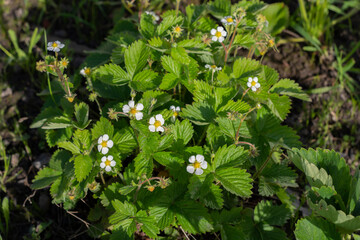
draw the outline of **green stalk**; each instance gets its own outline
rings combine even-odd
[[[308,16],[307,15],[305,5],[304,0],[298,0],[299,4],[299,8],[300,10],[301,16],[305,22],[306,26],[310,25],[309,24]]]

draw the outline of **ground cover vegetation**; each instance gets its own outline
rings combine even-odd
[[[37,3],[38,9],[27,9],[19,23],[26,20],[28,11],[41,11],[35,22],[42,22],[47,28],[21,29],[29,39],[18,39],[15,26],[2,20],[2,33],[8,41],[0,42],[5,60],[1,67],[5,68],[0,115],[2,119],[0,154],[3,165],[1,180],[2,205],[0,231],[3,238],[44,239],[58,237],[62,239],[295,239],[360,239],[356,233],[360,230],[360,179],[356,156],[349,162],[333,149],[344,151],[331,137],[332,131],[342,127],[333,124],[329,117],[340,116],[341,106],[350,102],[355,116],[358,109],[357,64],[359,40],[348,48],[333,41],[333,32],[345,27],[341,23],[351,20],[360,9],[355,1],[314,1],[308,5],[299,0],[294,11],[292,3],[268,3],[260,1],[231,1],[217,0],[203,3],[151,1],[98,2],[85,0],[78,3],[68,1],[73,10],[64,11],[53,2]],[[312,73],[313,65],[329,60],[334,55],[331,68],[335,80],[331,87],[300,82],[304,89],[290,75],[303,80]],[[51,29],[60,29],[61,23],[73,23],[68,28],[78,37],[77,41],[97,48],[82,55],[77,52],[75,42],[51,36]],[[21,102],[27,102],[21,87],[10,81],[12,72],[29,75],[28,83],[32,90],[25,90],[25,96],[35,99],[33,109],[21,109]],[[278,63],[283,50],[306,64],[289,71]],[[97,34],[95,29],[101,29],[103,22],[97,20],[98,16],[108,17],[107,12],[112,12],[113,25],[104,25],[110,31]],[[348,133],[341,135],[344,141],[355,145],[355,127]],[[27,230],[14,233],[13,223],[27,225]],[[11,190],[19,186],[20,179],[27,195]],[[4,6],[3,17],[10,8],[5,2],[0,2]],[[57,14],[50,22],[48,12]],[[297,50],[290,54],[287,46]],[[292,128],[286,125],[295,126],[300,136]],[[353,153],[359,151],[347,146]],[[84,34],[82,26],[90,33]],[[290,11],[297,13],[290,18]],[[290,60],[284,57],[282,63]]]

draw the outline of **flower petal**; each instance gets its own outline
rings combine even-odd
[[[195,156],[191,156],[189,159],[190,164],[191,163],[195,163],[195,158],[196,160]]]
[[[141,120],[143,117],[143,113],[141,112],[137,112],[135,115],[136,120]]]
[[[215,35],[216,33],[216,29],[212,29],[211,31],[211,35]]]
[[[258,88],[260,88],[260,83],[256,83],[255,87]]]
[[[217,26],[217,31],[220,32],[224,31],[224,28],[220,26],[218,28]]]
[[[155,122],[155,118],[153,117],[151,117],[149,121],[149,124],[154,124]]]
[[[164,132],[164,128],[160,126],[157,128],[156,127],[156,131],[159,132]]]
[[[128,103],[128,105],[131,107],[129,108],[134,108],[135,104],[136,103],[132,100],[131,99]]]
[[[103,149],[102,147],[101,153],[105,155],[106,154],[108,153],[109,149],[110,148],[105,147]]]
[[[136,110],[141,111],[145,108],[144,107],[142,103],[138,103],[136,106]]]
[[[110,164],[111,167],[113,167],[117,164],[116,163],[115,161],[111,161]]]
[[[107,142],[107,147],[110,148],[112,148],[114,143],[112,142],[114,141],[110,140]]]
[[[105,162],[107,158],[105,157],[107,156],[103,156],[101,159],[102,162]]]
[[[202,163],[204,160],[204,156],[199,154],[196,155],[196,160],[200,163]]]
[[[226,37],[227,36],[227,32],[225,31],[224,31],[220,33],[223,35],[221,36]]]
[[[194,166],[188,165],[186,169],[188,173],[192,173],[190,174],[194,173],[195,169]]]
[[[200,168],[197,168],[195,171],[196,176],[197,175],[199,175],[203,174],[204,171]]]
[[[103,137],[103,141],[108,141],[109,140],[109,136],[106,134],[105,134],[101,137]]]
[[[217,41],[218,38],[215,36],[213,36],[212,39],[212,41]]]
[[[170,106],[169,110],[170,109],[171,110],[175,110],[175,106],[174,105]]]
[[[249,84],[250,83],[253,81],[252,77],[249,77],[248,80]]]
[[[122,109],[124,113],[129,113],[130,111],[130,106],[128,105],[124,105]]]
[[[48,47],[51,47],[53,43],[54,42],[48,42]]]
[[[155,130],[156,130],[154,125],[149,125],[149,129],[151,132],[155,132]]]
[[[256,77],[254,77],[253,81],[258,82],[258,78]]]
[[[220,36],[222,37],[219,37],[218,41],[220,42],[220,43],[224,41],[224,37]]]
[[[98,140],[98,144],[101,144],[103,140],[103,137],[101,135]]]
[[[102,146],[100,145],[98,145],[98,151],[101,152],[102,148]]]
[[[207,169],[207,165],[208,165],[206,161],[203,161],[201,164],[201,168],[203,169]]]
[[[101,162],[100,165],[101,168],[105,168],[105,166],[106,166],[104,162]]]
[[[247,85],[250,89],[251,86],[251,83],[249,82],[248,81]]]
[[[181,109],[178,105],[175,110],[177,111],[175,112],[180,112],[181,110]]]
[[[106,166],[105,169],[106,173],[107,172],[111,171],[111,167],[110,166]]]
[[[253,86],[251,87],[252,91],[256,92],[255,91],[257,90],[255,86]]]
[[[211,65],[207,64],[206,63],[205,68],[209,68],[208,69],[211,67],[209,66]]]

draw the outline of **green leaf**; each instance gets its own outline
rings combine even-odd
[[[144,233],[148,236],[153,239],[157,239],[157,234],[161,233],[159,228],[156,224],[155,217],[153,216],[148,216],[146,212],[147,211],[141,210],[143,211],[139,211],[136,215],[136,222],[141,225],[141,228]]]
[[[164,76],[160,85],[159,88],[163,90],[169,90],[175,88],[178,83],[179,83],[180,79],[175,74],[171,73],[166,73]]]
[[[292,80],[288,79],[281,79],[280,81],[273,85],[271,89],[270,88],[270,92],[285,95],[292,97],[294,97],[302,100],[311,102],[311,98],[305,93],[299,85],[299,84]]]
[[[96,140],[101,136],[105,134],[108,134],[111,140],[112,136],[113,138],[114,128],[110,121],[103,117],[100,118],[100,119],[91,130],[92,138],[93,140],[97,139]]]
[[[157,35],[160,36],[164,35],[168,29],[169,30],[172,27],[176,25],[178,25],[183,21],[183,17],[181,16],[179,16],[169,15],[165,17],[157,28]]]
[[[46,130],[46,140],[49,147],[53,147],[57,145],[57,143],[62,142],[67,140],[71,137],[72,133],[72,128],[68,127],[70,128],[59,129],[55,130],[51,129],[50,130]]]
[[[151,39],[154,35],[155,31],[155,27],[156,27],[153,22],[153,16],[145,13],[141,15],[140,26],[140,33],[147,39]]]
[[[136,74],[132,81],[130,83],[131,87],[135,90],[141,92],[145,92],[145,91],[154,89],[158,87],[161,81],[159,77],[158,79],[158,73],[155,72],[151,70],[143,70],[143,71]]]
[[[189,65],[191,61],[191,59],[184,48],[180,47],[176,47],[171,49],[171,54],[172,58],[181,63],[187,65]]]
[[[133,204],[129,203],[126,201],[122,202],[116,199],[112,201],[111,202],[111,203],[115,210],[115,213],[109,217],[109,222],[114,225],[114,229],[117,229],[122,228],[127,231],[128,234],[132,234],[135,230],[136,232],[136,223],[134,218],[136,214],[136,208]]]
[[[91,140],[90,131],[88,130],[83,130],[77,129],[74,134],[73,141],[76,146],[83,152],[89,151],[90,153],[91,147]]]
[[[141,41],[140,40],[131,44],[131,46],[126,49],[125,52],[125,65],[130,79],[133,79],[134,76],[144,68],[147,63],[147,61],[149,54],[149,50],[147,46]]]
[[[186,119],[180,122],[179,119],[178,121],[177,119],[172,130],[175,140],[175,145],[178,146],[186,146],[187,143],[192,139],[194,132],[193,126],[192,125],[189,121],[189,120]]]
[[[62,115],[62,111],[59,108],[49,107],[41,111],[41,113],[35,118],[33,122],[30,126],[30,128],[37,128],[41,127],[50,119],[55,117],[59,117]]]
[[[187,107],[182,109],[182,114],[181,116],[188,119],[194,123],[198,125],[206,125],[215,120],[216,114],[214,110],[208,103],[204,102],[196,102],[198,103],[193,103],[193,105],[187,105],[185,106]]]
[[[230,167],[228,168],[220,168],[216,169],[215,176],[218,181],[222,184],[225,189],[234,194],[238,196],[245,197],[250,197],[252,193],[251,188],[252,190],[252,184],[251,186],[252,180],[250,174],[245,171],[247,170],[236,168]]]
[[[75,144],[71,142],[66,141],[64,142],[59,142],[58,145],[60,148],[63,148],[69,151],[73,154],[80,154],[80,149]]]
[[[75,116],[77,121],[77,125],[81,128],[83,129],[86,128],[89,123],[88,119],[89,115],[89,106],[86,104],[82,102],[78,104],[75,104]]]
[[[180,77],[181,73],[181,64],[180,64],[173,59],[173,58],[169,56],[163,55],[161,58],[161,62],[164,69],[168,72],[173,74],[177,77]]]
[[[267,27],[265,29],[266,32],[272,34],[270,35],[274,36],[281,33],[288,25],[290,21],[289,14],[289,10],[287,6],[283,3],[274,3],[266,6],[266,8],[261,12],[266,18],[269,23]]]
[[[144,154],[144,151],[137,155],[137,157],[133,160],[135,163],[135,173],[139,176],[145,174],[148,176],[150,176],[153,170],[154,165],[153,162],[152,157],[151,157],[148,155]]]
[[[225,166],[230,167],[240,166],[245,162],[248,157],[248,155],[247,151],[245,151],[243,147],[237,147],[236,145],[232,145],[228,146],[224,145],[218,149],[215,155],[214,162],[214,169]]]
[[[76,178],[78,182],[80,182],[86,178],[89,174],[91,171],[93,167],[93,163],[91,157],[87,155],[79,155],[74,159],[75,173]]]
[[[212,15],[219,19],[224,17],[226,16],[230,16],[231,14],[231,4],[230,0],[215,0],[215,1],[210,3],[209,5],[209,9]]]
[[[99,80],[107,84],[119,86],[124,85],[128,83],[130,79],[130,76],[118,65],[112,63],[99,67],[94,73]]]
[[[129,153],[133,151],[136,148],[137,144],[133,131],[129,128],[124,128],[114,134],[113,141],[114,143],[117,147],[121,153]]]
[[[57,117],[47,120],[47,122],[40,128],[45,129],[59,129],[66,128],[72,126],[71,118],[70,120],[69,118],[62,116],[58,117]]]
[[[286,222],[290,217],[291,213],[289,209],[284,205],[279,205],[281,206],[274,205],[269,201],[262,201],[255,207],[254,214],[254,221],[259,223],[261,222],[266,223],[272,225],[281,226],[285,224]]]
[[[291,107],[291,102],[288,96],[280,96],[277,94],[270,94],[270,96],[267,100],[267,102],[266,104],[271,110],[274,114],[276,116],[282,121],[285,120],[285,119],[287,115],[290,111]]]
[[[32,189],[39,189],[47,187],[51,184],[57,179],[61,176],[62,172],[49,168],[44,168],[39,171],[35,177],[31,186]]]
[[[232,100],[228,100],[226,104],[219,108],[218,112],[232,112],[245,113],[249,111],[251,107],[250,106],[249,104],[243,101],[239,101],[241,100],[235,102]]]
[[[305,217],[307,218],[300,219],[296,224],[296,228],[294,232],[295,235],[297,240],[340,240],[342,239],[340,235],[336,230],[334,224],[330,223],[327,221],[321,218],[315,217]]]
[[[247,58],[240,58],[236,60],[233,65],[233,73],[234,77],[240,80],[243,80],[245,84],[244,83],[244,87],[246,83],[247,82],[249,77],[253,77],[260,73],[262,65],[258,62],[258,61]]]
[[[350,234],[353,232],[358,231],[360,230],[360,216],[354,217],[353,215],[349,215],[344,212],[340,210],[337,210],[333,205],[327,204],[325,200],[319,200],[321,201],[314,203],[309,197],[308,199],[308,203],[311,209],[319,215],[325,218],[330,222],[335,224],[335,226],[341,231],[339,232]]]
[[[200,5],[188,4],[186,8],[186,24],[188,28],[197,20],[198,20],[201,15],[204,11],[205,10],[205,6],[204,5]]]
[[[204,207],[200,204],[194,201],[184,200],[175,203],[176,207],[175,211],[178,222],[187,233],[195,234],[209,232],[213,229],[211,222],[211,218]]]

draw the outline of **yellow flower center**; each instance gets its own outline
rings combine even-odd
[[[176,28],[175,26],[175,31],[176,33],[180,33],[181,31],[181,29],[178,25]]]
[[[70,201],[71,200],[74,200],[75,197],[71,195],[72,196],[69,196]]]
[[[201,167],[201,163],[196,161],[194,164],[194,168],[197,169]]]
[[[272,47],[274,46],[274,42],[271,38],[271,40],[269,40],[269,46]]]
[[[253,80],[251,83],[252,86],[255,86],[256,84],[255,80],[254,82]]]
[[[175,117],[179,116],[178,115],[178,112],[175,111],[173,115]]]
[[[111,162],[110,160],[106,160],[105,163],[106,166],[110,166]]]
[[[107,147],[107,141],[102,141],[101,146],[103,147]]]
[[[161,122],[158,120],[156,120],[154,124],[155,128],[157,128],[161,126]]]
[[[67,97],[67,99],[71,104],[74,100],[74,97]]]
[[[85,68],[84,72],[85,72],[86,75],[90,75],[91,70],[89,69],[91,68]]]
[[[58,45],[55,41],[52,45],[53,48],[54,46],[54,48],[58,46]]]
[[[137,112],[136,108],[131,108],[130,113],[130,114],[135,115],[138,111]]]
[[[149,186],[148,189],[150,192],[153,192],[155,188],[154,186]]]
[[[219,38],[220,37],[222,36],[222,33],[218,31],[215,33],[215,36]]]
[[[229,23],[232,23],[233,21],[233,19],[232,18],[228,18],[225,20]]]
[[[61,62],[62,66],[66,67],[68,64],[68,62],[67,61],[63,61]]]

